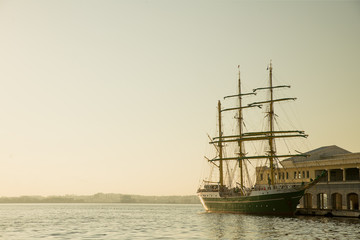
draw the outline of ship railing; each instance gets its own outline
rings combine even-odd
[[[302,186],[301,184],[280,184],[282,185],[277,185],[273,186],[269,185],[256,185],[254,188],[255,191],[260,191],[270,190],[279,189],[277,190],[293,189],[298,188]]]

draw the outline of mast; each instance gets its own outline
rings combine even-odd
[[[239,136],[242,136],[243,131],[242,130],[242,124],[243,120],[242,113],[242,104],[241,87],[240,68],[240,66],[237,67],[239,67],[239,71],[238,76],[239,74],[238,81],[238,96],[239,103],[238,118],[239,132]],[[242,190],[244,185],[243,182],[243,159],[242,159],[244,156],[244,144],[242,141],[238,141],[239,151],[239,161],[238,159],[240,174],[240,184]]]
[[[218,148],[219,150],[219,176],[220,190],[222,189],[223,185],[223,153],[222,136],[222,130],[221,108],[221,104],[219,99],[218,104],[218,116],[219,134]]]
[[[271,179],[271,185],[273,185],[275,184],[274,173],[274,166],[275,146],[275,141],[273,136],[274,128],[274,113],[273,96],[272,77],[272,64],[270,60],[269,73],[269,80],[270,84],[269,88],[270,92],[270,107],[268,115],[269,117],[269,149],[269,154],[270,170],[271,176],[270,181]]]
[[[275,123],[274,103],[292,100],[296,100],[296,98],[286,98],[274,99],[273,89],[284,88],[290,88],[290,86],[286,85],[273,86],[272,71],[272,63],[271,60],[268,68],[269,72],[269,87],[254,88],[252,93],[241,94],[241,86],[240,71],[239,69],[238,89],[239,93],[235,95],[225,96],[224,99],[233,97],[237,97],[239,102],[239,107],[221,109],[221,105],[220,101],[218,102],[219,122],[219,137],[212,138],[210,144],[214,144],[218,145],[219,153],[219,158],[215,158],[208,161],[211,162],[219,161],[219,165],[220,175],[220,185],[223,186],[223,162],[234,160],[238,161],[240,170],[240,177],[241,187],[244,187],[244,159],[269,159],[270,165],[270,185],[275,185],[275,159],[293,157],[308,157],[308,155],[299,153],[300,154],[293,154],[277,155],[276,153],[275,138],[285,138],[302,137],[306,138],[308,135],[303,132],[305,131],[295,130],[281,130],[275,131],[274,123]],[[243,114],[242,109],[257,107],[261,108],[262,104],[269,104],[269,110],[267,114],[269,126],[269,130],[258,132],[243,132]],[[221,128],[221,112],[228,111],[232,111],[234,110],[238,111],[238,115],[239,135],[223,135]],[[262,156],[246,156],[244,146],[244,142],[248,141],[267,141],[269,145],[269,151]],[[269,90],[270,92],[270,99],[251,103],[246,106],[242,106],[242,96],[252,95],[256,95],[256,91]],[[236,157],[223,157],[223,144],[228,142],[238,142],[239,152]]]

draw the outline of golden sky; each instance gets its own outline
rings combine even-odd
[[[206,134],[215,128],[217,100],[236,92],[237,65],[241,64],[241,75],[246,89],[252,89],[263,85],[267,78],[266,68],[271,58],[273,62],[275,80],[292,86],[290,95],[298,98],[296,105],[301,128],[310,135],[308,139],[312,148],[334,144],[353,152],[359,152],[360,120],[360,1],[183,1],[130,0],[126,1],[54,1],[19,1],[0,1],[0,183],[0,196],[82,194],[106,192],[153,195],[178,195],[195,194],[199,181],[208,143]]]

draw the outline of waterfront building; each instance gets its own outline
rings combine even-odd
[[[304,196],[300,201],[299,208],[312,211],[314,215],[319,213],[330,214],[334,211],[351,211],[356,212],[356,216],[360,216],[359,206],[360,188],[360,153],[353,153],[334,145],[319,148],[306,153],[310,157],[294,157],[281,161],[282,167],[275,174],[275,179],[285,187],[291,187],[291,185],[305,184],[311,181],[325,171],[326,175],[322,177],[319,183],[306,191]],[[270,175],[270,169],[266,169],[258,167],[256,170],[256,180],[258,184],[266,187]]]

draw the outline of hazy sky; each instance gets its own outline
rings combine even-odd
[[[196,194],[208,143],[207,133],[215,129],[217,100],[236,92],[237,64],[241,64],[241,75],[245,86],[249,89],[261,86],[267,79],[266,67],[272,58],[275,80],[292,86],[290,93],[298,98],[296,105],[301,126],[309,135],[310,146],[314,148],[329,145],[337,145],[353,152],[360,152],[360,1],[354,1],[195,1],[157,1],[153,0],[105,1],[47,1],[4,1],[0,2],[0,196],[83,194],[106,192],[153,195],[175,195]]]

